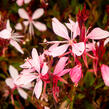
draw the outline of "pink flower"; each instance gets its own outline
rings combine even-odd
[[[54,57],[61,55],[67,50],[70,45],[72,48],[72,53],[73,53],[78,56],[81,56],[83,54],[85,47],[84,42],[82,42],[76,43],[74,40],[78,34],[79,29],[78,26],[78,22],[74,23],[73,21],[74,24],[69,25],[73,27],[72,28],[73,30],[71,32],[71,38],[69,37],[68,32],[65,26],[61,23],[60,23],[58,19],[54,18],[53,17],[52,22],[53,30],[55,33],[56,34],[59,36],[60,36],[65,39],[67,40],[65,41],[56,41],[46,42],[49,43],[56,43],[61,44],[59,43],[64,43],[64,44],[56,47],[49,52],[51,52],[50,55],[52,55]],[[72,37],[72,33],[73,31],[73,36]],[[66,42],[68,44],[65,44]]]
[[[34,35],[34,31],[33,26],[34,24],[34,27],[38,29],[40,31],[46,31],[47,27],[46,29],[46,25],[38,21],[36,21],[37,19],[41,17],[44,13],[44,12],[43,8],[36,9],[32,16],[28,16],[30,15],[22,8],[21,7],[18,11],[19,16],[24,19],[26,20],[23,21],[23,25],[24,24],[26,29],[27,29],[29,24],[29,33],[30,35]],[[16,26],[16,29],[20,29],[18,30],[22,29],[22,27],[20,23],[19,22]]]
[[[101,67],[101,71],[102,77],[106,86],[109,86],[109,67],[106,65],[102,64]]]
[[[75,86],[77,86],[79,81],[80,80],[82,76],[82,72],[81,65],[77,64],[79,65],[77,65],[73,68],[71,69],[70,74],[71,79],[75,84]]]
[[[8,86],[13,90],[17,89],[19,93],[22,98],[27,99],[27,94],[22,88],[30,89],[31,88],[31,84],[23,85],[17,85],[15,82],[16,80],[19,76],[17,69],[15,69],[11,64],[9,67],[9,72],[11,76],[11,78],[7,78],[5,81]]]
[[[42,68],[41,65],[40,60],[36,49],[34,48],[33,47],[32,54],[32,59],[27,60],[23,65],[20,66],[25,69],[21,72],[21,74],[17,80],[16,79],[16,83],[20,85],[20,84],[24,84],[25,85],[32,82],[34,80],[36,80],[36,82],[33,93],[35,93],[36,98],[39,99],[40,96],[42,91],[43,81],[42,83],[43,77],[47,74],[48,70],[48,67],[44,61]]]
[[[24,1],[25,5],[26,4],[30,2],[32,0],[17,0],[16,2],[18,6],[22,6]]]
[[[2,38],[10,41],[10,44],[16,48],[20,53],[24,54],[23,50],[22,49],[18,43],[16,42],[22,40],[20,38],[24,37],[19,35],[20,34],[14,33],[13,32],[11,26],[10,28],[10,23],[8,19],[7,22],[6,29],[5,29],[1,31],[0,32],[0,38]]]

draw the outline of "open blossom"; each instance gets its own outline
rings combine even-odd
[[[34,26],[34,27],[40,31],[46,31],[47,27],[46,29],[46,25],[38,21],[36,21],[37,19],[41,17],[44,13],[44,12],[43,8],[36,9],[31,17],[28,13],[29,12],[27,12],[22,8],[21,7],[18,11],[19,16],[24,19],[23,23],[26,29],[29,28],[29,33],[30,35],[34,35],[34,31],[33,24]],[[20,30],[21,28],[22,30],[22,27],[20,23],[18,23],[15,28]]]
[[[25,85],[32,82],[34,80],[36,80],[36,82],[33,93],[35,93],[36,98],[39,99],[40,96],[42,91],[43,81],[42,83],[43,77],[47,74],[48,70],[48,67],[46,63],[44,62],[42,67],[40,61],[40,60],[36,49],[34,48],[33,47],[32,54],[32,59],[29,60],[28,58],[27,62],[20,66],[25,69],[21,72],[21,74],[17,80],[16,79],[16,83],[20,85],[20,84],[24,84]]]
[[[27,94],[22,88],[30,89],[31,88],[31,84],[23,85],[17,85],[15,82],[16,80],[19,76],[17,69],[15,69],[11,64],[9,67],[9,72],[11,76],[11,77],[6,79],[5,81],[8,86],[13,90],[17,89],[21,97],[24,97],[22,98],[27,99]]]
[[[26,4],[30,2],[32,0],[17,0],[16,2],[18,6],[22,6],[24,1],[25,5]]]
[[[11,26],[10,28],[10,23],[8,19],[7,22],[6,29],[5,29],[1,31],[0,32],[0,38],[7,40],[9,40],[10,44],[16,48],[19,52],[23,54],[24,53],[22,49],[18,43],[21,39],[20,38],[24,37],[16,33],[13,33]]]
[[[74,55],[81,56],[83,54],[85,47],[84,42],[80,42],[78,43],[74,40],[77,36],[79,33],[78,22],[74,23],[72,26],[73,30],[71,30],[71,38],[69,37],[67,29],[60,21],[59,23],[59,20],[55,18],[53,18],[52,21],[53,30],[55,33],[56,34],[65,39],[67,40],[65,41],[56,41],[46,42],[49,43],[60,43],[58,44],[63,43],[65,44],[56,47],[49,52],[51,52],[50,56],[51,55],[54,57],[61,55],[67,50],[70,45],[72,48],[72,52]],[[72,33],[73,31],[73,35],[72,37]]]
[[[101,71],[102,77],[106,86],[109,86],[109,67],[106,65],[102,64],[101,67]]]

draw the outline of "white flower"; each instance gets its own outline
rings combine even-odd
[[[37,19],[41,17],[44,13],[44,12],[43,8],[36,9],[32,16],[28,16],[30,15],[22,8],[21,7],[18,11],[20,17],[26,20],[23,21],[23,23],[26,29],[27,29],[29,25],[29,33],[30,35],[34,35],[34,31],[33,26],[34,24],[34,27],[38,29],[40,31],[46,31],[47,27],[46,29],[46,25],[38,21],[36,21]],[[22,28],[21,24],[19,22],[15,27],[16,29],[21,30]]]
[[[16,33],[13,33],[11,26],[10,28],[10,23],[8,19],[7,22],[6,29],[5,29],[1,31],[0,32],[0,38],[2,38],[10,41],[10,44],[16,48],[20,53],[24,54],[23,50],[22,49],[18,43],[16,42],[22,40],[18,38],[20,38],[24,37]]]
[[[23,85],[17,85],[15,82],[16,80],[19,76],[17,69],[15,69],[11,64],[9,67],[9,72],[11,76],[11,77],[6,79],[5,81],[8,86],[12,89],[17,89],[21,97],[24,97],[22,98],[27,99],[27,94],[22,88],[30,89],[32,85],[31,84]]]

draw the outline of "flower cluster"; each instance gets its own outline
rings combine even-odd
[[[33,94],[35,94],[36,98],[39,99],[41,95],[42,91],[42,88],[44,85],[43,94],[42,93],[43,97],[46,93],[46,88],[47,84],[52,84],[52,92],[55,100],[58,102],[57,96],[58,97],[59,96],[59,92],[58,81],[60,81],[66,84],[68,84],[68,82],[64,79],[61,77],[69,73],[71,79],[75,86],[79,85],[78,84],[78,83],[83,75],[82,70],[82,64],[80,61],[80,59],[84,58],[84,63],[86,63],[86,67],[88,67],[87,60],[85,60],[84,56],[89,56],[93,61],[93,69],[96,75],[97,71],[98,57],[99,59],[98,54],[97,47],[100,47],[100,43],[99,40],[106,38],[109,36],[109,32],[108,32],[97,27],[90,32],[87,31],[89,30],[85,30],[85,36],[84,41],[79,41],[77,37],[79,37],[81,33],[81,31],[79,27],[78,21],[76,22],[75,22],[70,19],[69,18],[70,23],[65,23],[68,28],[70,29],[71,33],[71,37],[69,37],[67,28],[57,19],[55,18],[52,19],[52,24],[53,30],[57,35],[62,37],[63,38],[67,40],[63,41],[47,41],[44,43],[53,44],[49,49],[45,51],[40,55],[38,55],[38,53],[36,49],[34,47],[31,54],[32,56],[32,58],[27,58],[25,63],[19,67],[23,68],[23,70],[18,77],[15,82],[18,85],[26,85],[32,83],[34,80],[34,87]],[[108,70],[105,71],[104,69],[108,69],[109,68],[104,65],[101,66],[102,74],[103,78],[106,83],[106,86],[108,83],[105,74],[106,74]],[[47,56],[50,60],[51,55],[54,58],[58,57],[58,61],[53,71],[51,72],[53,61],[54,63],[54,59],[47,61]],[[71,63],[72,63],[72,59],[71,61],[70,56],[74,58],[74,62],[75,66],[74,67],[72,66],[69,68],[66,66]],[[96,42],[93,40],[98,40],[97,44],[96,46]],[[89,53],[92,52],[93,54],[93,56]],[[89,40],[90,38],[92,41],[91,43]]]
[[[49,45],[49,48],[44,50],[40,55],[36,49],[37,48],[33,48],[31,53],[31,57],[25,59],[25,63],[19,66],[24,70],[22,70],[19,75],[18,72],[13,66],[9,66],[9,72],[12,78],[8,78],[6,79],[6,83],[12,90],[11,95],[13,101],[13,94],[12,94],[15,89],[17,89],[20,95],[25,99],[27,99],[27,94],[22,88],[28,89],[31,90],[33,89],[33,95],[38,99],[42,98],[48,100],[47,94],[48,95],[49,95],[48,90],[48,86],[50,90],[51,89],[52,94],[56,102],[58,102],[59,92],[60,87],[58,86],[59,81],[66,84],[69,84],[68,80],[64,77],[67,75],[73,83],[72,86],[73,84],[76,88],[78,86],[79,82],[84,75],[83,69],[83,65],[87,68],[89,67],[88,58],[89,58],[93,65],[93,69],[89,69],[97,76],[97,72],[101,69],[102,78],[103,78],[105,85],[109,86],[109,68],[107,65],[101,64],[101,61],[103,57],[105,44],[106,45],[108,43],[109,39],[109,32],[98,27],[94,28],[95,29],[87,28],[86,29],[85,22],[88,17],[84,8],[81,12],[79,12],[77,16],[77,20],[75,23],[73,20],[69,19],[69,23],[62,24],[56,17],[52,18],[52,24],[53,32],[58,36],[62,38],[62,40],[60,41],[46,41],[42,44]],[[18,11],[19,16],[23,19],[23,26],[22,23],[17,23],[15,27],[17,29],[22,30],[24,24],[24,28],[25,32],[29,29],[29,34],[30,36],[34,36],[34,31],[33,29],[34,27],[40,31],[46,31],[47,29],[46,25],[37,21],[36,20],[41,17],[44,13],[44,9],[40,8],[34,11],[33,15],[32,16],[27,13],[25,9],[21,8]],[[24,36],[18,34],[13,32],[9,22],[9,20],[7,20],[6,29],[0,31],[0,38],[6,40],[8,40],[10,44],[16,48],[20,53],[24,54],[24,52],[18,43]],[[16,1],[19,6],[20,6],[24,3],[28,3],[32,0],[18,0]]]

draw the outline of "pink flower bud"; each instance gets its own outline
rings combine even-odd
[[[81,79],[82,73],[81,65],[76,65],[75,67],[71,69],[70,74],[71,79],[75,84],[75,86],[77,86],[80,79]]]

